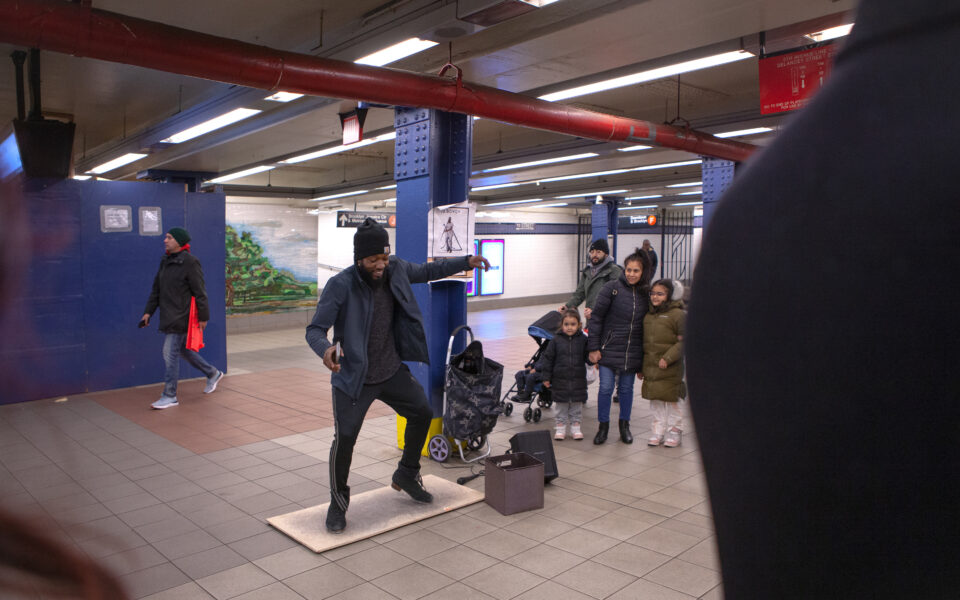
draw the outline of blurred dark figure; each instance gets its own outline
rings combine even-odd
[[[54,538],[31,520],[0,508],[0,598],[68,598],[86,600],[123,600],[128,597],[117,580],[104,569],[71,545]],[[3,170],[0,179],[0,213],[3,226],[0,235],[0,315],[8,314],[8,308],[30,262],[30,226],[23,211],[22,178]],[[9,320],[0,316],[0,352],[8,344],[19,343],[16,335],[8,335],[14,330]],[[0,385],[7,385],[15,375],[0,367]]]
[[[863,0],[853,31],[838,59],[829,83],[770,148],[751,161],[724,197],[706,229],[690,307],[687,350],[689,388],[714,514],[727,600],[803,598],[959,598],[960,587],[960,385],[957,381],[960,290],[952,280],[960,273],[960,195],[953,177],[960,148],[960,2],[941,0]],[[899,240],[896,250],[887,241],[892,234]]]

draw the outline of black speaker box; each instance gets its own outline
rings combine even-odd
[[[22,121],[16,118],[13,122],[13,127],[24,173],[27,178],[48,178],[65,179],[71,175],[73,142],[75,129],[75,123],[65,123],[53,120]]]
[[[544,482],[549,482],[558,476],[557,465],[552,442],[551,431],[545,430],[522,432],[510,437],[510,449],[511,453],[523,452],[530,455],[544,463]]]

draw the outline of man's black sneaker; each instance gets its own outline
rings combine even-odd
[[[392,480],[392,488],[398,491],[405,491],[414,500],[421,503],[429,503],[433,501],[433,496],[425,490],[422,484],[422,479],[419,472],[411,472],[402,468],[398,468],[393,475]]]
[[[329,532],[337,534],[342,533],[346,526],[345,513],[335,501],[331,501],[326,517],[326,527]]]

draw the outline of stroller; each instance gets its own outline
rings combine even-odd
[[[445,377],[442,433],[431,438],[428,444],[428,453],[435,461],[444,462],[450,456],[452,444],[456,446],[463,461],[468,463],[478,461],[491,454],[491,447],[486,437],[494,428],[501,410],[499,400],[504,366],[484,356],[481,342],[475,340],[471,329],[465,325],[454,330],[450,337],[447,354],[447,364]],[[469,335],[470,342],[463,352],[451,357],[454,340],[462,329]],[[486,452],[470,459],[464,457],[464,446],[473,451],[479,451],[486,447]]]
[[[508,416],[512,414],[514,402],[528,405],[523,412],[524,421],[529,422],[539,422],[542,416],[541,408],[545,409],[551,407],[553,403],[550,390],[538,382],[529,396],[525,398],[518,395],[520,390],[516,381],[504,395],[500,402],[504,415]],[[526,365],[534,365],[539,361],[548,344],[553,338],[561,323],[561,313],[557,311],[550,311],[528,327],[528,333],[538,345],[538,348]],[[534,409],[531,405],[535,399],[539,408]]]

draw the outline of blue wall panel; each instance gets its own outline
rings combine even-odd
[[[174,226],[186,226],[196,240],[197,254],[204,266],[213,315],[203,354],[221,369],[226,369],[224,286],[224,198],[222,194],[185,194],[184,185],[135,182],[107,182],[66,180],[47,185],[32,181],[23,198],[34,243],[20,294],[5,317],[15,340],[3,344],[3,384],[0,388],[0,404],[161,382],[163,373],[161,353],[162,337],[156,333],[156,315],[149,329],[136,328],[164,250],[161,235],[139,235],[139,209],[142,205],[162,208],[162,232]],[[130,205],[133,217],[132,232],[101,233],[100,205]],[[191,369],[183,369],[182,378],[199,375]]]

